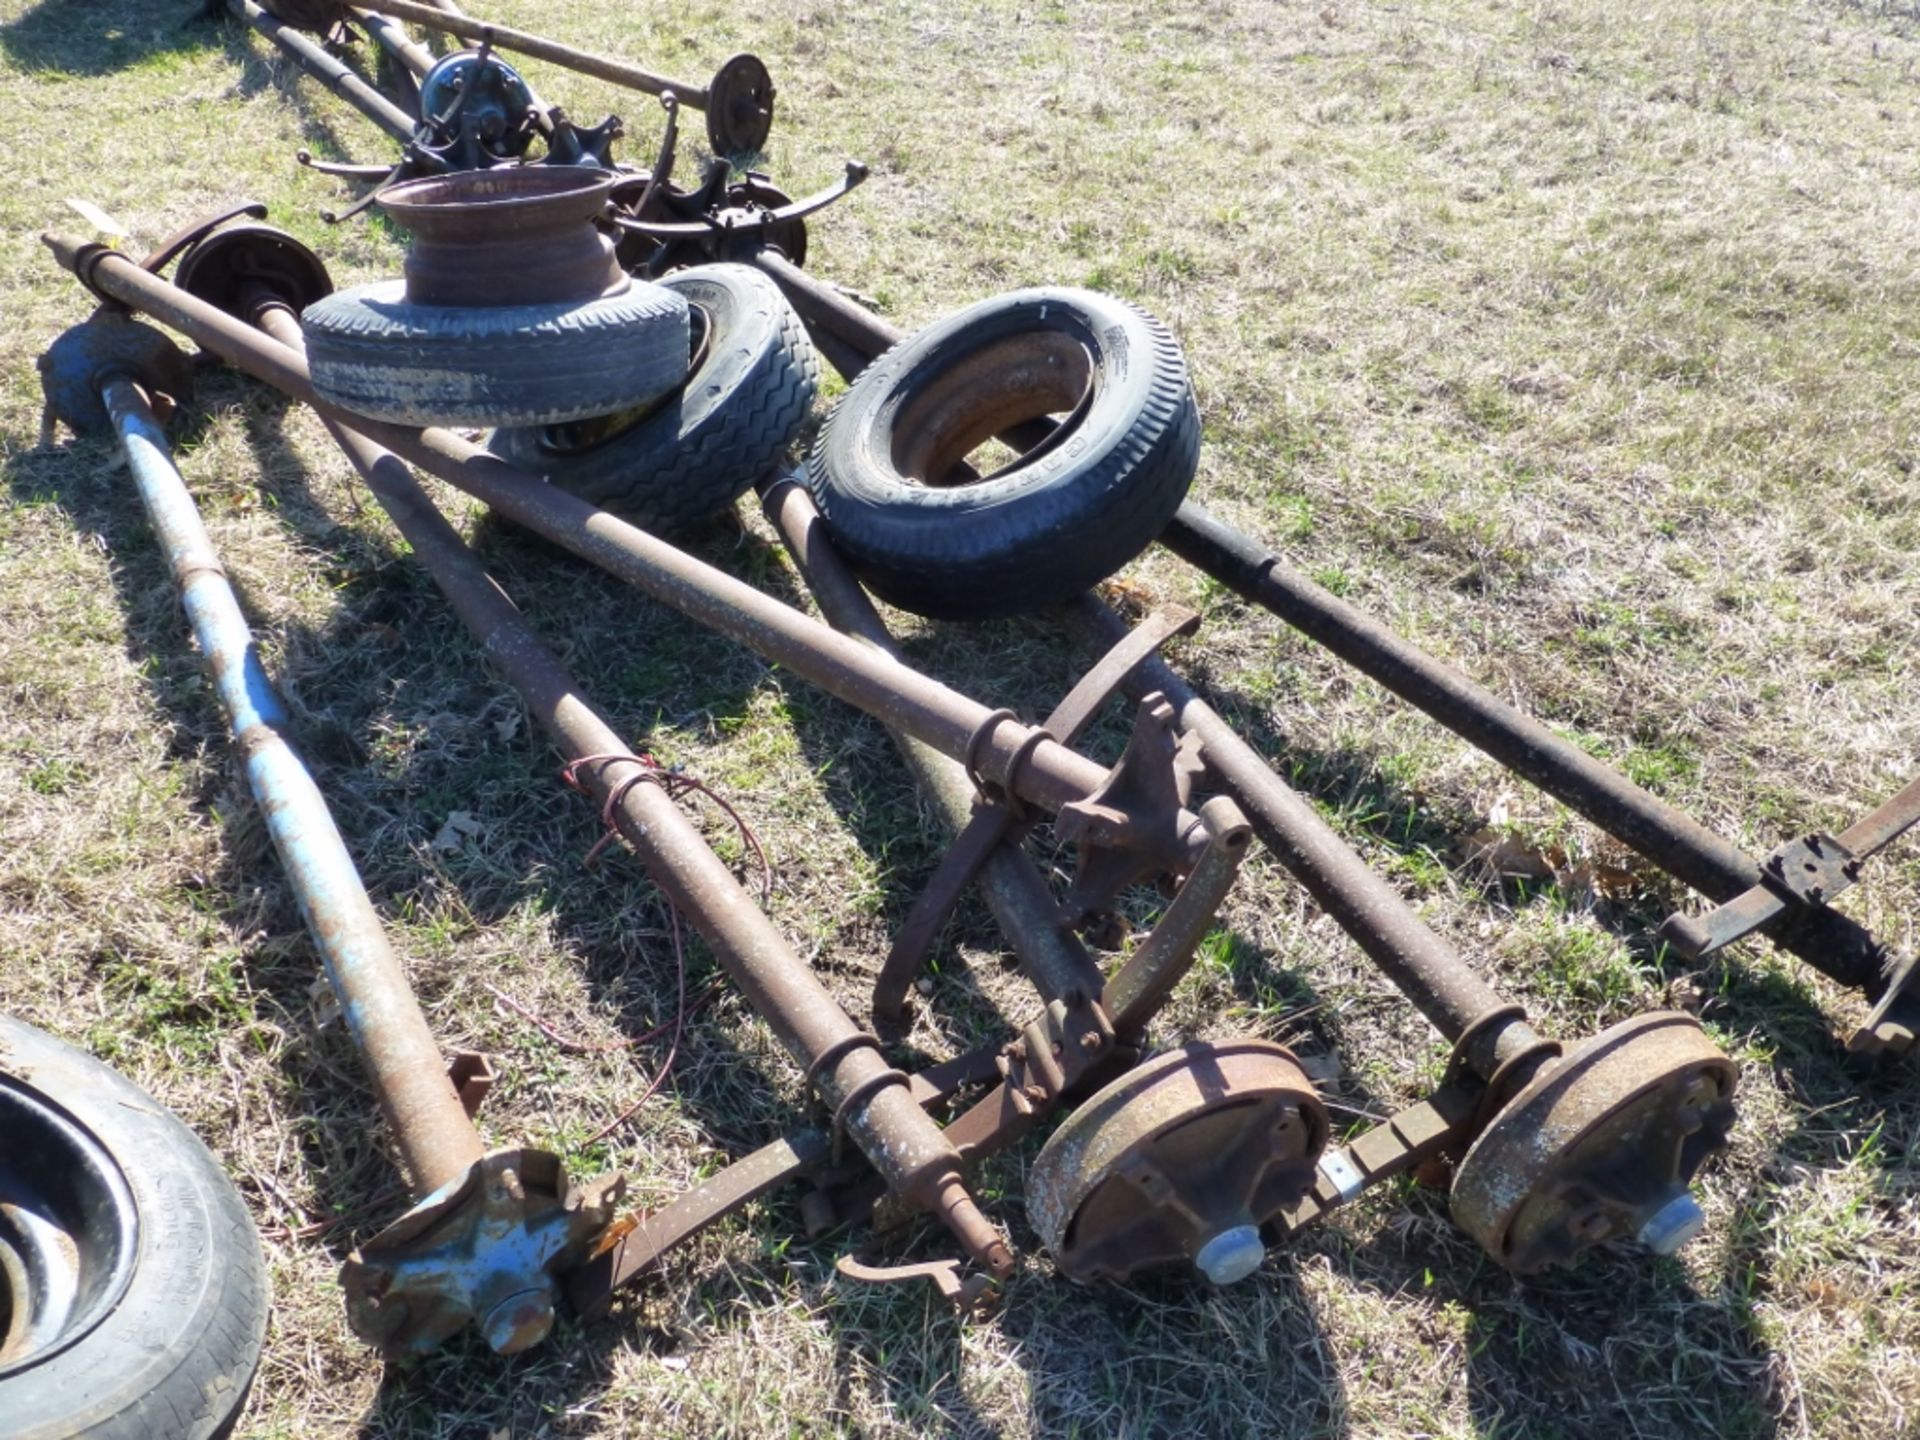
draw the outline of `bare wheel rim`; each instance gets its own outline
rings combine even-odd
[[[131,1281],[138,1250],[138,1215],[124,1173],[99,1141],[55,1104],[17,1078],[0,1075],[0,1131],[9,1141],[0,1152],[0,1378],[23,1371],[69,1348],[96,1327],[117,1305]]]

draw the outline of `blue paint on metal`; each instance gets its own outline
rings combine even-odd
[[[137,387],[116,379],[101,388],[139,493],[180,590],[186,613],[244,759],[248,779],[355,1042],[365,1056],[418,1182],[431,1186],[460,1178],[483,1151],[478,1136],[459,1105],[430,1032],[319,789],[283,733],[288,713],[265,672],[255,642],[188,490],[172,462],[164,436]]]
[[[173,574],[180,579],[183,606],[229,720],[231,735],[246,756],[246,776],[292,883],[303,916],[313,934],[357,1041],[365,1045],[363,1011],[353,992],[370,947],[387,948],[374,911],[316,784],[280,731],[289,716],[267,676],[252,635],[187,488],[172,463],[164,437],[145,405],[111,406],[133,478]]]

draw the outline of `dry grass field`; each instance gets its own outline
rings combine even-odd
[[[0,201],[0,1004],[121,1067],[191,1123],[234,1175],[265,1237],[275,1295],[267,1353],[237,1433],[248,1437],[926,1436],[1883,1437],[1920,1434],[1920,1090],[1913,1061],[1860,1069],[1837,1046],[1861,1004],[1757,941],[1694,974],[1660,954],[1652,932],[1685,893],[1430,723],[1160,552],[1131,567],[1128,584],[1206,613],[1176,659],[1473,962],[1565,1039],[1664,1003],[1690,1003],[1742,1068],[1735,1144],[1700,1186],[1711,1229],[1674,1261],[1609,1249],[1573,1273],[1517,1282],[1450,1224],[1443,1194],[1400,1183],[1309,1232],[1241,1288],[1077,1289],[1039,1253],[1020,1202],[1031,1144],[985,1171],[979,1190],[1027,1257],[993,1318],[960,1325],[917,1289],[859,1290],[833,1277],[841,1242],[799,1239],[796,1196],[776,1195],[693,1245],[613,1318],[507,1362],[466,1341],[418,1363],[382,1363],[348,1334],[334,1277],[341,1256],[401,1208],[390,1148],[243,783],[131,485],[99,443],[39,444],[35,354],[89,305],[35,237],[85,227],[66,199],[102,205],[143,249],[185,219],[249,196],[323,252],[341,284],[397,272],[398,245],[380,224],[322,225],[343,188],[293,165],[293,151],[374,160],[387,152],[374,130],[236,26],[193,20],[187,0],[0,0],[8,177]],[[870,0],[636,5],[489,0],[486,13],[699,80],[736,48],[761,52],[781,86],[767,168],[797,194],[866,159],[875,179],[814,225],[811,265],[911,327],[996,290],[1049,281],[1113,290],[1160,314],[1187,348],[1207,428],[1196,497],[1279,546],[1293,562],[1756,852],[1807,826],[1837,827],[1909,779],[1920,760],[1920,9],[1905,0],[1397,0]],[[295,714],[296,730],[446,1046],[489,1051],[505,1077],[482,1114],[489,1141],[556,1147],[582,1175],[617,1166],[651,1204],[806,1118],[796,1073],[742,1002],[724,990],[692,1020],[670,1085],[614,1136],[587,1141],[644,1090],[663,1046],[570,1053],[497,999],[496,991],[590,1046],[651,1029],[672,1009],[674,961],[660,902],[628,858],[582,868],[597,822],[309,414],[215,369],[175,428],[180,460]],[[623,732],[732,797],[778,868],[773,918],[854,1011],[942,843],[878,726],[444,491],[500,579]],[[1437,1077],[1445,1048],[1277,865],[1256,858],[1155,1037],[1267,1035],[1313,1056],[1343,1124],[1406,1104]],[[1044,711],[1086,660],[1044,616],[981,628],[904,624],[917,663],[991,703]],[[951,930],[908,1051],[934,1059],[994,1034],[1031,1002],[974,902]],[[1631,884],[1503,884],[1463,858],[1462,841],[1491,824],[1522,846],[1631,870]],[[1843,904],[1896,946],[1919,944],[1920,847],[1905,845]],[[659,135],[653,102],[529,62],[534,84],[583,121],[617,108],[643,164]],[[701,554],[791,599],[797,582],[747,507]],[[942,1251],[924,1226],[887,1241],[890,1255]],[[1111,757],[1125,734],[1117,713],[1088,742]]]

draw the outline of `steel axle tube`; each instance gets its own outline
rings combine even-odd
[[[1483,687],[1427,655],[1357,609],[1287,568],[1276,555],[1188,501],[1161,538],[1170,549],[1233,590],[1269,611],[1716,903],[1728,901],[1762,881],[1761,866],[1735,846],[1502,701]],[[1763,933],[1831,978],[1879,998],[1893,959],[1857,921],[1825,907],[1804,907],[1790,912]]]
[[[415,139],[415,120],[328,52],[316,41],[264,11],[251,0],[226,0],[229,11],[280,49],[288,58],[343,99],[403,146]]]
[[[824,1097],[845,1115],[845,1126],[891,1188],[941,1216],[975,1258],[998,1274],[1011,1268],[1011,1253],[963,1187],[961,1157],[887,1064],[760,910],[667,793],[652,782],[628,783],[648,769],[582,696],[572,677],[540,640],[399,459],[336,420],[323,422],[482,648],[569,760],[616,755],[627,758],[582,767],[581,779],[610,815],[661,891],[686,914],[755,1008],[773,1026],[795,1063],[816,1077]],[[302,345],[298,320],[284,304],[257,307],[259,327],[291,349]]]
[[[407,0],[378,0],[366,8],[474,42],[489,41],[497,48],[547,61],[584,74],[653,95],[672,94],[680,104],[704,111],[708,100],[707,88],[670,80],[627,62],[606,58],[541,36],[470,17],[453,10]]]
[[[480,1136],[460,1103],[441,1054],[319,790],[284,733],[288,714],[264,671],[246,621],[146,398],[130,379],[112,379],[101,389],[146,512],[163,549],[245,766],[247,777],[352,1035],[369,1069],[416,1195],[424,1195],[465,1175],[484,1153]]]
[[[303,356],[150,273],[104,246],[44,236],[58,261],[97,294],[131,306],[180,331],[244,372],[340,421],[539,534],[635,585],[658,601],[731,638],[868,714],[960,760],[972,749],[978,773],[1050,812],[1092,793],[1107,776],[1103,766],[1013,720],[999,720],[984,706],[559,489],[541,482],[443,429],[416,429],[367,420],[329,406],[315,395]],[[1205,825],[1191,811],[1182,810],[1160,848],[1182,868],[1197,860],[1207,844]]]

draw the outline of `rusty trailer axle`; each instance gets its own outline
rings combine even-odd
[[[1277,555],[1188,501],[1161,538],[1170,549],[1231,589],[1280,618],[1717,904],[1726,904],[1761,886],[1781,895],[1782,885],[1769,885],[1769,871],[1732,844],[1442,663],[1285,565]],[[1920,1037],[1920,998],[1905,991],[1913,965],[1884,947],[1855,920],[1825,905],[1828,893],[1787,893],[1752,928],[1841,984],[1858,989],[1876,1003],[1868,1021],[1849,1038],[1850,1049],[1905,1051]],[[1920,788],[1911,785],[1859,839],[1868,854],[1920,817]],[[1688,939],[1701,927],[1669,922],[1666,937]]]

